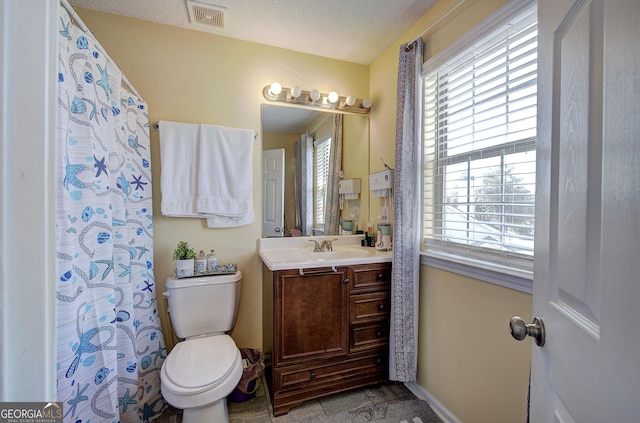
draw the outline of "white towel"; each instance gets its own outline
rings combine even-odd
[[[231,217],[236,219],[246,216],[252,208],[252,167],[253,131],[248,130],[209,125],[201,125],[200,130],[198,163],[199,167],[198,178],[198,192],[197,211],[202,214]]]
[[[161,121],[160,125],[161,165],[161,190],[162,194],[161,211],[164,216],[207,218],[207,227],[229,227],[246,225],[255,222],[253,206],[252,177],[252,160],[254,132],[250,130],[221,127],[222,126],[187,124]]]
[[[245,216],[240,218],[236,218],[224,216],[209,216],[206,220],[208,228],[224,228],[229,227],[242,226],[250,224],[255,222],[255,217],[253,209]]]
[[[255,222],[253,204],[252,177],[254,131],[249,130],[209,125],[201,125],[200,134],[198,192],[197,211],[207,217],[207,224],[208,228],[242,226]]]
[[[199,125],[173,122],[159,121],[160,138],[161,172],[160,184],[162,197],[161,206],[161,212],[164,216],[183,217],[199,217],[196,209],[197,183],[198,179],[197,168],[197,150]]]

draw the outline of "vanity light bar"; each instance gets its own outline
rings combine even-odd
[[[333,91],[327,94],[321,93],[317,90],[306,91],[297,86],[289,88],[281,86],[281,84],[275,82],[264,87],[263,92],[264,97],[270,101],[278,101],[293,104],[330,109],[360,114],[368,114],[370,110],[372,103],[369,98],[361,99],[357,99],[351,95],[347,96],[340,96],[337,92]]]

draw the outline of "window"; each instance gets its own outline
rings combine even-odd
[[[319,231],[324,231],[325,207],[328,179],[331,139],[329,135],[314,141],[314,157],[315,161],[314,186],[314,228]]]
[[[424,251],[428,254],[474,265],[489,266],[495,269],[531,272],[533,268],[537,85],[537,17],[535,4],[503,21],[479,37],[470,37],[473,41],[445,59],[437,58],[438,64],[428,60],[423,67],[423,123],[424,127],[423,194],[423,225]]]

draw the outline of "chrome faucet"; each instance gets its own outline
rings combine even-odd
[[[333,251],[332,242],[337,240],[338,239],[334,239],[330,240],[324,240],[321,245],[315,240],[308,240],[309,242],[313,242],[314,244],[314,252],[326,252]]]
[[[320,246],[316,240],[308,240],[309,242],[313,242],[314,244],[314,252],[319,252],[321,251]]]
[[[324,240],[322,243],[320,250],[324,252],[333,251],[332,242],[337,240],[338,239],[334,239],[332,240]]]

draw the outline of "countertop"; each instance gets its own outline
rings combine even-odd
[[[259,256],[270,271],[293,269],[303,269],[374,263],[392,262],[393,251],[380,251],[373,247],[361,247],[361,241],[364,235],[344,235],[338,236],[287,237],[279,238],[259,238]],[[320,245],[325,240],[333,240],[333,252],[313,252],[314,245],[310,240],[316,240]]]

